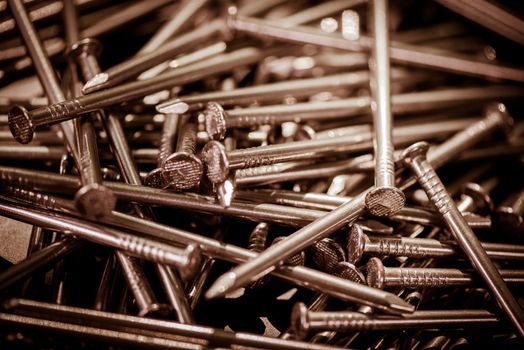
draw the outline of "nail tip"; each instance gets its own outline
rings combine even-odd
[[[107,73],[100,73],[98,74],[97,74],[92,78],[86,82],[82,88],[82,92],[86,94],[87,93],[93,92],[101,88],[108,81],[109,77]]]

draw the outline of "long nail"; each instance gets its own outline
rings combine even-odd
[[[402,287],[426,287],[433,288],[463,286],[472,286],[476,280],[474,274],[462,271],[458,269],[444,268],[434,268],[384,267],[381,260],[377,258],[371,258],[366,266],[367,274],[367,284],[375,288]],[[524,271],[520,270],[498,270],[506,283],[522,283],[524,280]]]
[[[178,268],[185,277],[189,277],[195,272],[195,268],[199,261],[200,255],[199,247],[189,247],[185,250],[178,249],[162,243],[129,235],[110,228],[105,228],[92,224],[85,223],[80,220],[63,216],[58,214],[54,217],[49,217],[37,210],[29,209],[13,205],[0,204],[0,209],[4,215],[30,222],[35,225],[46,227],[51,227],[56,230],[68,232],[69,230],[79,237],[96,243],[106,245],[129,253],[151,261],[172,265]]]
[[[411,146],[405,150],[402,157],[405,164],[411,168],[420,184],[430,199],[441,214],[451,232],[461,248],[468,257],[475,268],[487,285],[502,308],[521,336],[524,336],[524,314],[522,310],[505,283],[473,232],[456,207],[452,199],[447,192],[444,186],[426,158],[428,147],[427,143],[418,143]]]
[[[205,60],[150,79],[128,83],[109,89],[70,100],[63,100],[47,107],[34,110],[30,112],[21,107],[15,107],[10,114],[10,128],[17,141],[24,143],[30,142],[34,132],[35,128],[45,125],[50,125],[74,118],[80,115],[108,107],[121,102],[138,98],[176,85],[190,83],[210,75],[230,70],[239,66],[252,64],[271,52],[269,51],[262,51],[252,48],[246,48]]]
[[[289,105],[283,104],[225,110],[218,104],[212,101],[208,103],[205,111],[206,121],[206,130],[211,137],[218,139],[222,137],[227,129],[249,127],[268,124],[277,125],[287,121],[305,121],[314,120],[321,121],[327,119],[338,119],[361,115],[371,110],[371,99],[368,95],[363,97],[352,97],[329,101],[301,102]],[[427,91],[398,94],[391,97],[393,113],[400,114],[441,109],[446,106],[466,105],[473,102],[488,101],[507,98],[511,99],[521,97],[523,91],[520,87],[506,86],[491,87],[477,87],[457,89],[446,89],[438,91]]]
[[[391,41],[390,56],[392,61],[396,62],[429,67],[449,72],[456,72],[463,74],[524,82],[524,70],[507,66],[502,66],[480,61],[470,56],[438,52],[427,47],[416,45],[400,43]],[[274,21],[257,19],[239,16],[229,22],[237,31],[259,37],[297,43],[310,44],[355,52],[364,52],[369,50],[373,41],[363,36],[357,41],[348,41],[340,35],[323,33],[322,31],[308,27],[299,26],[289,29]]]
[[[472,124],[464,130],[454,135],[441,144],[431,149],[428,153],[428,161],[434,169],[437,169],[455,157],[461,152],[467,149],[489,135],[499,130],[506,131],[513,123],[513,119],[507,112],[505,105],[498,103],[492,103],[485,108],[485,117],[481,120]],[[416,179],[413,175],[412,177],[402,181],[400,188],[404,189],[416,183]]]
[[[453,257],[461,254],[460,248],[454,242],[423,238],[395,237],[382,237],[368,236],[364,234],[358,224],[354,224],[351,229],[348,239],[348,260],[355,264],[359,262],[363,255],[382,256],[388,256],[393,257],[402,256],[416,258],[428,258]],[[481,244],[490,258],[495,259],[519,260],[524,259],[524,246],[521,245],[481,242]]]
[[[358,312],[314,312],[308,311],[305,305],[301,303],[297,303],[294,308],[291,318],[291,322],[297,335],[301,338],[305,337],[310,331],[331,330],[343,331],[370,330],[392,330],[421,329],[434,327],[445,328],[480,327],[494,326],[500,323],[499,317],[486,310],[439,310],[417,311],[409,315],[402,317],[370,317]]]
[[[221,106],[242,105],[251,104],[254,98],[259,102],[281,100],[283,96],[292,96],[297,98],[310,96],[317,92],[334,90],[346,87],[352,87],[361,86],[368,83],[369,79],[369,71],[360,71],[356,72],[336,74],[323,77],[293,80],[255,86],[238,88],[228,91],[216,91],[204,93],[179,96],[171,100],[166,101],[156,106],[158,113],[169,113],[180,108],[180,104],[186,104],[190,110],[200,109],[205,107],[206,103],[213,102],[220,104]],[[405,72],[394,70],[391,78],[406,78]],[[211,137],[217,133],[211,133]]]
[[[373,118],[374,134],[373,142],[375,169],[375,187],[366,196],[366,207],[373,215],[384,216],[390,216],[395,214],[404,206],[405,198],[401,190],[395,188],[395,171],[393,154],[394,150],[392,138],[392,125],[391,102],[389,49],[388,18],[388,0],[374,0],[371,5],[369,28],[375,39],[371,49],[371,56],[369,65],[371,78],[370,83],[372,98],[370,105]]]
[[[249,333],[237,332],[230,332],[215,328],[197,325],[188,326],[176,322],[141,318],[129,315],[97,311],[75,307],[58,305],[23,299],[11,299],[3,303],[8,309],[26,316],[18,316],[6,314],[0,314],[0,322],[6,323],[10,321],[15,324],[14,320],[41,320],[49,319],[43,323],[53,322],[58,323],[62,321],[71,322],[71,325],[87,322],[89,330],[92,326],[101,324],[106,325],[107,329],[118,333],[123,331],[136,334],[138,339],[145,336],[138,344],[143,343],[147,346],[154,344],[161,344],[164,349],[166,344],[151,341],[151,332],[155,332],[159,338],[152,339],[172,339],[173,335],[186,342],[186,346],[193,344],[201,344],[197,349],[203,349],[209,346],[243,346],[267,349],[277,349],[282,350],[287,349],[300,350],[307,346],[312,350],[322,350],[326,347],[322,345],[308,344],[299,341],[285,340]],[[185,349],[193,349],[194,347],[181,347]],[[18,324],[23,326],[23,321]]]
[[[64,101],[65,99],[56,75],[47,55],[42,46],[37,33],[21,0],[9,0],[9,4],[13,15],[33,62],[35,68],[48,98],[50,102],[55,104]],[[30,130],[32,127],[31,122],[26,120],[23,117],[15,122],[20,128],[16,127],[13,129],[15,138],[21,142],[26,143],[30,142],[33,134]],[[69,151],[73,154],[75,161],[79,162],[80,158],[76,148],[76,142],[72,122],[60,124]],[[23,114],[25,109],[15,107],[13,110],[17,113],[19,112]]]

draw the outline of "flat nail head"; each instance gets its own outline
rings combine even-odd
[[[27,144],[32,140],[34,132],[34,126],[32,122],[32,119],[27,109],[22,106],[13,106],[8,113],[8,122],[9,128],[12,134],[16,141],[23,144]]]
[[[229,162],[225,148],[220,142],[216,141],[209,141],[204,147],[202,151],[202,158],[205,164],[206,168],[206,174],[210,181],[216,184],[223,183],[227,178],[229,174]]]
[[[149,187],[161,189],[165,189],[170,186],[169,185],[169,184],[166,180],[163,175],[163,169],[161,168],[156,168],[149,172],[146,176],[144,180],[144,184]]]
[[[366,266],[366,280],[368,285],[374,288],[383,289],[384,285],[385,273],[385,269],[382,262],[379,258],[374,257],[369,260]]]
[[[219,103],[213,102],[208,102],[203,113],[204,113],[204,122],[206,131],[211,139],[220,140],[224,138],[226,133],[226,113],[223,108]]]
[[[308,335],[309,329],[308,311],[307,306],[303,303],[299,302],[294,305],[291,314],[291,327],[295,336],[299,339],[304,339]]]
[[[109,215],[116,205],[116,198],[112,191],[101,185],[96,183],[92,183],[79,189],[75,196],[75,204],[79,212],[89,218],[96,219]]]
[[[167,157],[162,164],[162,175],[166,183],[171,187],[177,190],[183,190],[193,188],[199,185],[203,172],[203,167],[202,162],[198,157],[193,154],[182,152],[176,152]]]
[[[402,191],[395,187],[381,186],[383,187],[377,187],[367,193],[365,201],[368,211],[375,216],[391,216],[399,212],[404,207],[405,201],[405,197]]]
[[[100,56],[102,49],[101,43],[97,40],[93,38],[85,38],[73,44],[70,49],[68,53],[69,57],[73,58],[73,59],[82,55],[92,56],[96,57],[96,58]]]
[[[367,236],[366,238],[361,227],[357,224],[353,224],[350,229],[348,240],[347,249],[348,261],[354,264],[361,260],[363,255]]]
[[[401,158],[405,164],[409,164],[410,163],[416,158],[420,156],[426,157],[429,148],[429,144],[426,142],[421,141],[423,142],[418,142],[413,144],[404,150],[401,155]]]

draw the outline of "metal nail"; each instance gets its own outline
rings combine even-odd
[[[468,257],[475,268],[487,285],[493,294],[494,298],[500,303],[500,306],[514,325],[519,334],[524,335],[524,314],[500,275],[473,232],[458,210],[442,183],[426,158],[428,147],[427,143],[421,142],[411,146],[404,151],[402,159],[407,166],[409,166],[414,173],[421,186],[442,216],[451,232],[461,248]]]

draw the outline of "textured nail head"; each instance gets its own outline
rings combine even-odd
[[[206,168],[206,175],[210,181],[216,184],[224,182],[227,178],[229,174],[229,162],[225,148],[222,144],[217,141],[209,141],[204,147],[202,151],[202,158],[204,161]]]
[[[363,285],[368,285],[365,277],[355,265],[351,263],[343,261],[339,263],[333,268],[332,272],[335,276]]]
[[[163,175],[163,169],[161,168],[156,168],[154,169],[148,173],[144,179],[144,184],[149,187],[161,189],[165,189],[170,186],[169,185],[169,184],[166,180]]]
[[[291,327],[294,334],[298,339],[304,339],[308,334],[309,330],[309,326],[308,311],[307,306],[303,303],[299,302],[294,305],[291,314]]]
[[[69,56],[74,59],[83,55],[90,56],[99,57],[101,53],[102,49],[101,43],[97,40],[92,38],[85,38],[73,44],[70,49]]]
[[[368,210],[372,215],[379,216],[391,216],[397,213],[404,207],[405,201],[405,197],[402,191],[395,187],[380,186],[382,187],[377,187],[370,191],[366,196],[366,206]]]
[[[96,183],[92,183],[81,188],[75,195],[75,204],[79,212],[89,218],[96,219],[109,215],[116,205],[116,198],[112,191],[101,185]]]
[[[408,164],[412,162],[416,158],[421,156],[426,157],[429,148],[429,144],[426,142],[421,141],[423,142],[418,142],[413,144],[404,150],[401,155],[401,159],[402,159],[404,163]]]
[[[323,271],[331,272],[336,265],[346,259],[344,251],[340,245],[332,239],[328,238],[324,238],[314,243],[311,248],[311,253],[312,259],[316,265],[320,267]]]
[[[8,122],[9,128],[12,134],[16,141],[20,143],[25,144],[29,143],[32,139],[34,134],[34,127],[31,116],[27,110],[27,109],[22,106],[15,106],[10,109],[8,116]]]
[[[348,262],[355,264],[360,261],[363,255],[367,236],[365,236],[361,227],[357,224],[353,224],[350,229],[348,240],[347,248]]]
[[[369,259],[369,261],[366,266],[366,280],[368,285],[375,288],[383,289],[384,285],[385,275],[385,270],[384,266],[382,262],[379,258],[374,257]]]
[[[166,183],[171,187],[177,190],[184,190],[193,188],[199,185],[203,172],[203,167],[202,162],[198,157],[193,154],[182,152],[176,152],[167,157],[162,164],[162,175]]]
[[[226,133],[226,113],[223,108],[219,103],[213,102],[208,102],[203,113],[204,113],[204,123],[206,131],[211,139],[220,140],[224,138]]]

